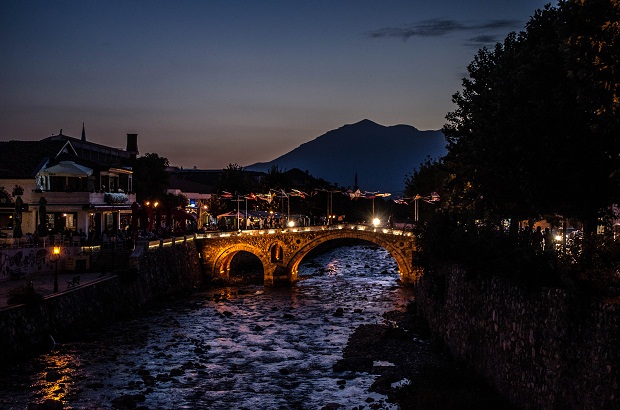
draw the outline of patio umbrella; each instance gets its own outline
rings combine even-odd
[[[43,197],[41,197],[39,201],[39,216],[38,235],[43,236],[47,235],[47,215],[46,208],[47,200]]]
[[[13,238],[22,238],[22,208],[23,202],[20,196],[17,196],[15,203],[14,217],[13,228]]]

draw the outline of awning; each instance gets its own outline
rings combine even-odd
[[[93,170],[89,168],[75,163],[71,161],[61,161],[60,163],[51,167],[45,169],[39,174],[46,176],[54,176],[77,177],[87,177],[93,174]]]

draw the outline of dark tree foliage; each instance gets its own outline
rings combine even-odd
[[[594,221],[599,210],[620,199],[617,180],[612,177],[619,168],[620,146],[618,142],[618,62],[620,5],[612,0],[559,2],[557,6],[538,10],[521,33],[510,35],[492,50],[481,49],[468,68],[469,78],[463,79],[463,90],[452,97],[457,109],[449,114],[443,130],[449,143],[445,163],[451,175],[450,185],[454,206],[468,210],[475,217],[523,219],[544,214],[556,214],[579,218],[585,222]]]
[[[413,173],[407,176],[405,180],[405,196],[410,197],[414,197],[417,193],[424,196],[436,191],[441,196],[443,192],[443,187],[449,176],[443,164],[443,160],[427,158],[418,168],[414,169]]]
[[[160,202],[163,210],[171,211],[177,209],[184,209],[190,203],[187,197],[181,194],[177,194],[167,193],[161,197]]]
[[[445,204],[445,196],[444,187],[450,177],[441,159],[432,159],[429,157],[416,169],[409,175],[405,179],[405,189],[404,193],[406,197],[415,198],[417,194],[423,197],[427,197],[434,192],[439,194],[441,201]],[[439,203],[430,203],[420,200],[418,203],[418,208],[419,220],[425,221],[430,214],[439,206]],[[411,208],[410,213],[414,214],[414,203],[409,204]]]
[[[220,190],[229,192],[233,194],[237,194],[244,195],[249,193],[252,191],[253,185],[251,179],[243,167],[235,163],[231,163],[224,169],[220,186]]]
[[[132,165],[134,173],[133,176],[133,184],[138,202],[162,198],[165,192],[168,187],[169,175],[166,169],[169,165],[168,159],[155,153],[148,153],[143,156],[136,159]]]
[[[287,188],[285,179],[281,168],[276,165],[272,165],[268,171],[266,175],[261,182],[261,188],[264,192],[268,192],[271,190],[278,190]]]
[[[211,214],[216,216],[225,213],[228,209],[228,202],[216,195],[212,195],[207,202],[208,209]]]

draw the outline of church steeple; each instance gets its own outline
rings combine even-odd
[[[81,137],[81,141],[86,141],[85,129],[84,124],[83,122],[83,125]]]

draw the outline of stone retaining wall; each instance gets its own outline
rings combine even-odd
[[[0,310],[0,362],[14,358],[34,348],[51,344],[50,334],[60,342],[63,334],[78,330],[81,326],[101,322],[109,322],[157,298],[192,289],[200,285],[202,280],[196,248],[194,242],[179,242],[171,246],[151,248],[140,255],[140,270],[130,271],[83,285],[72,290],[48,297],[39,303],[10,307]]]
[[[620,379],[620,300],[598,300],[559,289],[546,289],[528,290],[497,278],[467,278],[462,270],[452,267],[426,273],[416,287],[416,302],[419,314],[426,318],[433,333],[443,341],[452,354],[486,377],[498,391],[513,402],[517,408],[536,409],[619,409],[620,403],[618,383]]]

